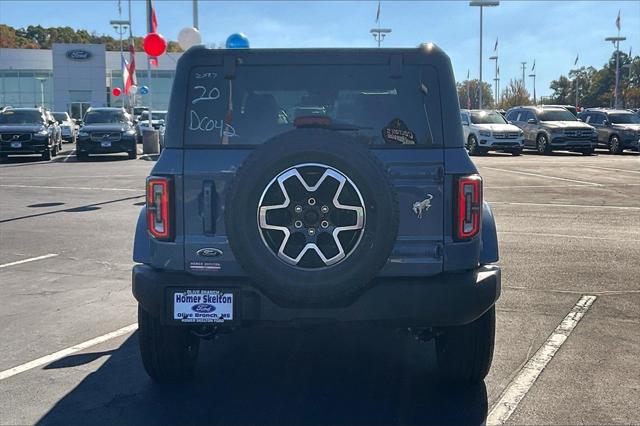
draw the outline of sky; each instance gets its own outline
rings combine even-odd
[[[571,69],[578,54],[578,65],[601,67],[613,52],[612,43],[603,41],[605,37],[617,35],[615,21],[619,10],[621,14],[622,35],[628,39],[620,44],[620,50],[626,52],[633,46],[633,55],[640,55],[640,0],[570,1],[526,1],[502,0],[499,6],[484,8],[483,81],[493,81],[495,65],[487,58],[494,54],[493,48],[497,37],[502,88],[511,78],[522,78],[521,61],[528,62],[526,72],[529,76],[532,63],[536,61],[536,89],[538,97],[550,94],[549,83]],[[205,44],[222,44],[228,35],[235,32],[244,32],[254,48],[279,47],[375,47],[375,42],[369,31],[374,26],[378,1],[215,1],[199,0],[199,27]],[[383,47],[414,47],[423,42],[434,42],[450,55],[457,81],[465,80],[468,70],[472,79],[479,76],[479,9],[462,0],[440,1],[388,1],[381,1],[380,26],[390,28],[394,31],[383,41]],[[21,27],[37,24],[44,26],[66,26],[116,36],[108,21],[118,18],[118,0],[60,1],[0,0],[0,23]],[[192,1],[155,0],[159,32],[169,39],[176,40],[181,29],[192,25]],[[145,1],[132,0],[132,22],[134,35],[144,35],[146,26]],[[127,18],[127,0],[121,0],[123,19]],[[532,91],[532,79],[526,76],[526,88]]]

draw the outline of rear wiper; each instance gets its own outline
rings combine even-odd
[[[321,128],[338,131],[356,131],[368,129],[374,129],[371,127],[366,127],[347,123],[333,122],[329,117],[323,116],[298,116],[294,121],[294,127],[299,128]]]

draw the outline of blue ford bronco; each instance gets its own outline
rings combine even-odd
[[[424,340],[435,339],[438,371],[445,381],[481,382],[489,371],[493,354],[496,301],[500,294],[500,274],[495,224],[489,205],[483,201],[481,179],[465,149],[454,77],[449,57],[432,43],[413,49],[221,49],[191,48],[179,59],[166,122],[165,147],[146,182],[146,203],[138,219],[134,246],[133,293],[139,304],[139,342],[144,368],[158,382],[183,381],[193,376],[200,340],[245,327],[301,326],[337,323],[403,329]]]

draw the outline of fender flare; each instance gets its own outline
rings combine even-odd
[[[142,207],[138,217],[135,233],[133,249],[133,261],[137,263],[151,264],[150,247],[150,237],[147,228],[147,223],[146,206]]]
[[[479,263],[482,265],[498,262],[499,258],[499,254],[497,234],[496,226],[493,214],[490,206],[485,200],[483,202],[482,226]]]

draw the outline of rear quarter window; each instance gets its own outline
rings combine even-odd
[[[222,67],[196,67],[191,70],[185,110],[184,146],[254,145],[263,143],[272,137],[294,129],[296,120],[302,117],[324,117],[329,119],[334,130],[349,133],[366,144],[383,146],[412,145],[441,145],[442,129],[440,122],[440,106],[436,72],[431,67],[422,65],[403,65],[401,77],[392,78],[389,65],[299,65],[291,66],[261,65],[239,65],[233,79],[224,78]]]

